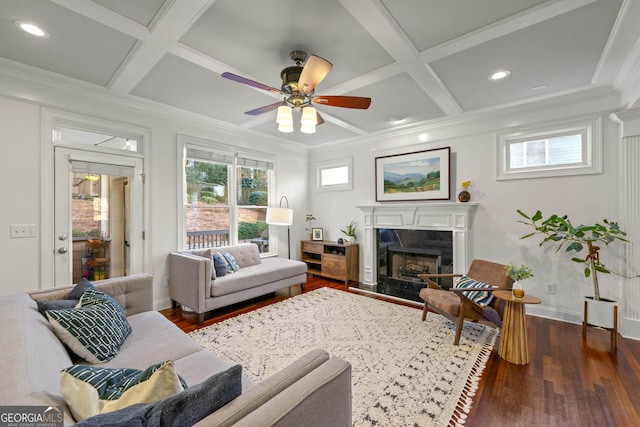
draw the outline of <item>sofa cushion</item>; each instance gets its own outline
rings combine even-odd
[[[306,273],[308,267],[305,263],[284,258],[273,257],[264,259],[260,264],[244,267],[234,274],[223,279],[214,281],[211,288],[211,295],[215,297],[247,289],[253,288]]]
[[[487,291],[471,291],[467,292],[462,292],[465,296],[478,304],[482,306],[486,306],[490,304],[494,297],[493,292]],[[458,288],[466,288],[470,289],[477,288],[493,288],[493,286],[473,279],[465,275],[462,275],[455,287]]]
[[[209,248],[205,249],[195,249],[188,251],[188,253],[205,258],[210,259],[212,260],[211,267],[211,280],[215,280],[217,274],[213,261],[213,254],[212,249]]]
[[[90,290],[85,292],[76,308],[57,310],[50,310],[46,312],[49,321],[56,335],[63,342],[76,354],[91,363],[100,363],[112,359],[117,353],[127,337],[131,332],[131,328],[121,307],[109,296],[101,292]]]
[[[45,312],[49,310],[57,310],[70,308],[74,308],[78,303],[83,294],[88,290],[95,290],[95,288],[91,282],[85,278],[82,278],[71,290],[65,297],[64,299],[58,300],[43,300],[37,301],[38,310],[44,315],[46,316]]]
[[[236,365],[205,380],[205,381],[162,401],[153,404],[145,405],[141,404],[133,405],[118,411],[97,415],[75,425],[80,427],[129,426],[127,427],[140,426],[166,427],[173,426],[188,426],[193,425],[240,395],[242,391],[241,384],[241,365]]]
[[[75,419],[79,421],[101,413],[111,412],[137,403],[153,403],[171,396],[187,388],[186,384],[179,377],[175,371],[173,361],[167,361],[151,366],[144,371],[136,369],[126,368],[115,369],[88,365],[74,365],[62,371],[60,381],[63,396]]]

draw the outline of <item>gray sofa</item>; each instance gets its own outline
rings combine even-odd
[[[300,261],[276,257],[260,258],[258,246],[250,243],[206,249],[197,249],[169,254],[170,286],[170,296],[174,307],[178,303],[189,308],[198,314],[198,322],[202,324],[206,312],[273,292],[301,283],[303,291],[307,276],[307,264]],[[211,251],[220,253],[229,252],[235,259],[241,269],[223,277],[216,277],[215,271],[212,267]]]
[[[242,394],[197,424],[199,426],[301,426],[351,426],[351,369],[348,363],[338,358],[331,358],[324,350],[315,350],[301,357],[283,370],[257,384],[246,377],[242,377]],[[37,309],[36,300],[63,299],[72,287],[54,289],[0,297],[0,321],[2,325],[0,363],[5,372],[0,390],[0,405],[59,405],[65,408],[65,426],[76,423],[63,400],[60,389],[60,371],[72,365],[74,359],[53,332],[47,320]],[[151,275],[137,275],[94,282],[96,289],[113,297],[124,309],[133,330],[114,359],[98,366],[144,369],[153,364],[172,359],[177,371],[191,387],[232,366],[206,351],[161,314],[153,310],[153,283]]]

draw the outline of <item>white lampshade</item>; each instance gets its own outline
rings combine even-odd
[[[293,132],[294,129],[293,124],[294,123],[282,123],[278,125],[278,131],[285,133],[288,133]]]
[[[303,111],[301,121],[302,125],[314,125],[314,127],[317,123],[317,110],[313,107],[307,107],[303,109]]]
[[[266,223],[272,225],[284,225],[289,226],[293,224],[293,210],[289,208],[277,207],[268,207],[266,215]]]
[[[301,121],[301,132],[310,134],[311,133],[315,133],[316,129],[317,119],[317,112],[315,108],[311,107],[307,107],[303,109]]]
[[[292,109],[290,107],[286,106],[280,106],[277,110],[277,117],[276,122],[279,124],[284,124],[288,123],[292,125],[293,121]]]

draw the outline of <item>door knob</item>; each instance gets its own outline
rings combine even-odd
[[[62,247],[58,249],[58,253],[63,254],[67,253],[68,251],[69,250],[65,247]]]
[[[62,241],[68,240],[67,239],[67,235],[63,234],[60,234],[58,237],[59,240]]]

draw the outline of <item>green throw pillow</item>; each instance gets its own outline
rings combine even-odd
[[[76,308],[57,310],[48,310],[46,314],[54,332],[62,342],[68,346],[74,353],[90,363],[100,363],[105,362],[115,357],[125,340],[131,332],[131,327],[128,322],[124,311],[114,299],[100,291],[90,290],[83,294]]]
[[[172,361],[166,361],[150,367],[143,371],[136,369],[116,369],[87,365],[75,365],[61,371],[61,390],[64,398],[75,420],[79,421],[101,413],[112,412],[136,404],[142,403],[146,404],[154,403],[176,394],[187,388],[186,384],[176,373]]]

